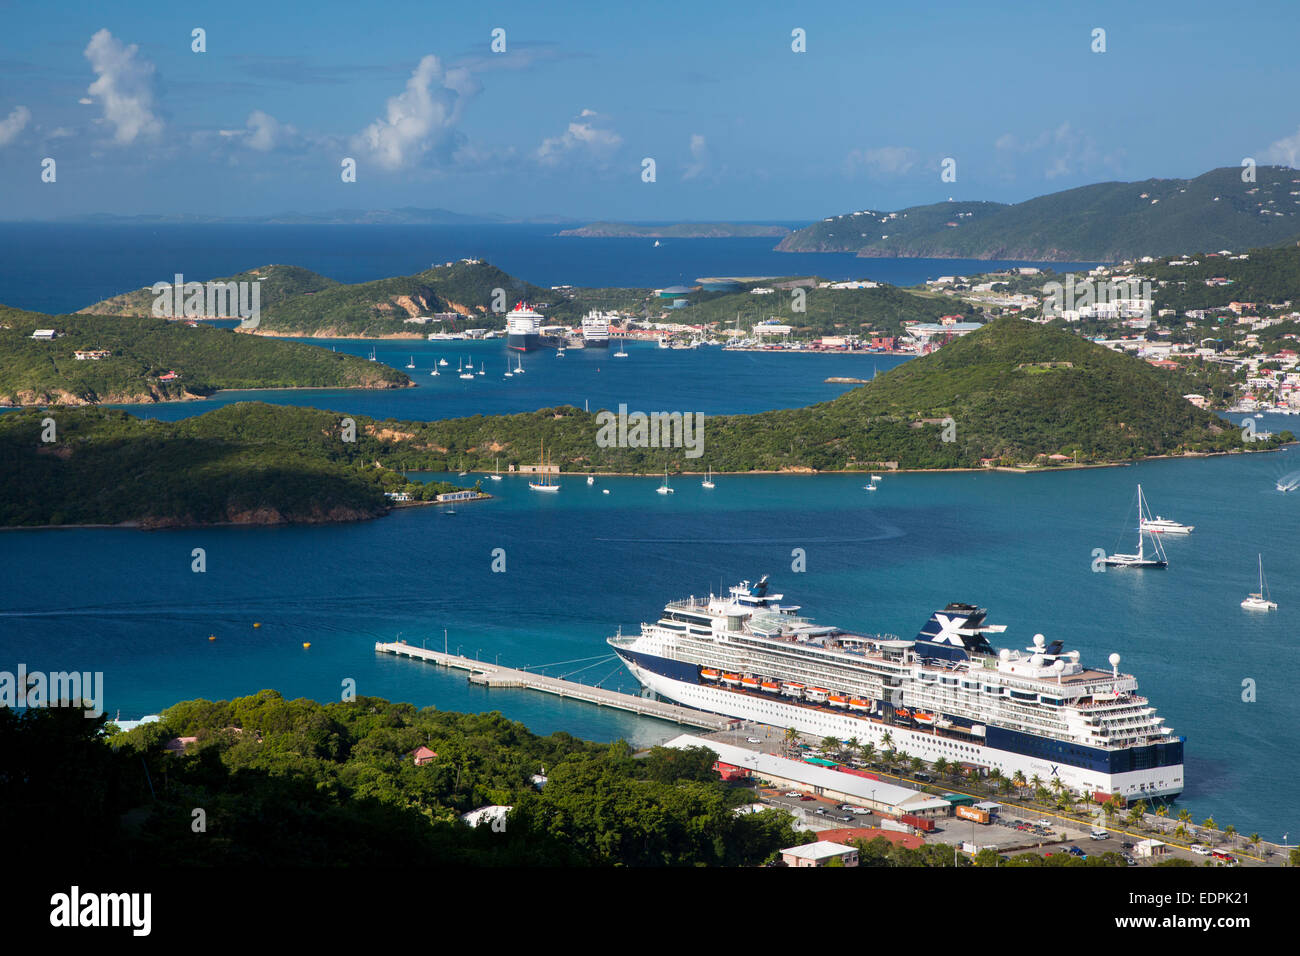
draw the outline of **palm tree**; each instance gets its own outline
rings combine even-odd
[[[912,757],[910,761],[910,767],[913,776],[920,772],[923,766],[923,761],[917,757]]]
[[[1144,801],[1140,800],[1129,809],[1127,817],[1129,823],[1135,827],[1140,826],[1144,818],[1147,808]]]
[[[1191,822],[1191,814],[1188,809],[1184,808],[1178,814],[1177,818],[1180,822],[1185,824]]]
[[[1212,817],[1207,817],[1202,824],[1203,829],[1209,832],[1211,841],[1212,843],[1214,840],[1214,835],[1218,828]]]
[[[1186,839],[1187,835],[1187,830],[1184,823],[1180,822],[1174,829],[1173,834],[1180,839]]]
[[[874,745],[868,741],[860,745],[860,749],[861,759],[865,762],[870,762],[874,754]]]
[[[893,740],[892,735],[889,731],[885,731],[882,736],[882,744],[886,750],[892,751],[893,747]]]
[[[1256,832],[1249,836],[1248,841],[1256,853],[1258,853],[1261,840],[1260,835]]]
[[[1018,796],[1022,789],[1026,786],[1027,782],[1026,778],[1022,770],[1018,770],[1013,774],[1012,781],[1017,789]]]
[[[1036,801],[1041,804],[1047,804],[1051,798],[1051,792],[1045,787],[1040,784],[1036,789],[1034,796]]]
[[[785,730],[783,737],[783,749],[787,755],[792,754],[795,749],[800,739],[799,731],[794,727],[790,727]]]
[[[1036,791],[1042,787],[1042,781],[1040,776],[1036,773],[1030,778],[1029,782]]]
[[[1235,843],[1237,832],[1234,825],[1229,824],[1223,827],[1223,834],[1230,842],[1231,848],[1236,849]]]
[[[849,759],[856,757],[859,754],[861,747],[858,737],[852,735],[846,742],[846,748]]]
[[[947,759],[940,757],[933,763],[933,768],[936,775],[942,776],[947,772],[949,765]]]
[[[840,747],[840,742],[836,737],[828,735],[821,740],[820,745],[821,751],[828,756],[836,755]]]

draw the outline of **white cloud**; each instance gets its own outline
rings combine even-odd
[[[909,171],[917,162],[917,153],[909,147],[887,146],[871,149],[855,149],[850,152],[845,161],[845,171],[850,174],[862,169],[873,175],[893,176],[902,175]]]
[[[701,134],[692,134],[690,141],[690,151],[692,160],[682,177],[685,180],[690,180],[698,177],[708,168],[710,160],[709,153],[705,137]]]
[[[105,120],[114,127],[114,141],[123,145],[132,143],[138,138],[155,136],[162,132],[163,122],[153,113],[153,65],[137,57],[137,45],[125,46],[106,29],[101,29],[93,35],[84,53],[98,77],[87,90],[88,94],[102,103]]]
[[[622,137],[614,131],[597,125],[606,119],[592,109],[583,109],[577,118],[570,122],[565,132],[558,136],[545,139],[535,152],[537,160],[545,166],[556,166],[569,158],[592,159],[602,162],[607,161],[623,142]]]
[[[1297,129],[1296,133],[1291,136],[1282,138],[1273,143],[1263,152],[1262,157],[1267,163],[1277,164],[1295,168],[1299,165],[1297,161],[1300,157],[1300,129]]]
[[[26,126],[32,116],[27,107],[21,105],[14,108],[4,120],[0,120],[0,147],[6,146],[16,138]]]
[[[373,122],[353,140],[357,147],[369,152],[373,160],[382,168],[394,170],[409,166],[431,150],[453,151],[458,144],[454,128],[460,119],[465,103],[481,90],[468,70],[462,68],[444,69],[436,55],[425,55],[407,82],[405,91],[387,101],[386,116]]]
[[[247,124],[249,132],[246,145],[253,150],[266,152],[286,144],[288,140],[295,136],[297,131],[293,126],[280,123],[277,119],[261,110],[254,110],[248,117]]]

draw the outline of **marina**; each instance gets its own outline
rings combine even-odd
[[[579,700],[602,707],[618,709],[639,715],[710,730],[724,730],[734,722],[731,718],[661,701],[608,690],[574,681],[542,675],[414,646],[403,642],[376,642],[375,651],[419,660],[445,668],[467,671],[469,682],[493,688],[522,688]]]

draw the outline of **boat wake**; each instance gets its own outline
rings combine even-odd
[[[1300,471],[1293,471],[1277,479],[1276,484],[1276,490],[1280,492],[1285,493],[1300,489]]]

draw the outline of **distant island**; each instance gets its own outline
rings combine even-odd
[[[344,440],[345,416],[335,412],[246,402],[173,423],[138,420],[124,413],[100,409],[33,410],[0,417],[0,525],[114,524],[134,521],[142,526],[356,520],[387,513],[386,490],[422,501],[446,486],[408,481],[407,472],[483,471],[536,464],[542,442],[562,472],[656,475],[662,472],[803,473],[1003,467],[1029,469],[1114,463],[1152,457],[1274,449],[1294,438],[1289,431],[1248,443],[1235,426],[1185,400],[1189,377],[1098,345],[1072,333],[1007,316],[833,399],[810,407],[704,418],[705,441],[692,443],[681,414],[664,413],[669,434],[657,448],[644,441],[601,441],[612,414],[562,407],[517,414],[418,422],[353,417],[353,441]],[[58,441],[44,443],[40,437],[44,417],[56,419]]]
[[[464,214],[441,208],[400,207],[392,209],[339,209],[313,213],[291,211],[255,216],[223,216],[188,213],[126,215],[98,213],[64,217],[57,221],[93,224],[124,224],[175,225],[231,223],[236,224],[367,225],[432,225],[561,224],[573,222],[575,218],[556,215],[544,215],[514,218],[490,214]]]
[[[993,202],[951,201],[890,211],[868,209],[831,217],[787,235],[776,247],[781,252],[850,252],[862,257],[908,257],[1110,262],[1147,255],[1160,256],[1195,249],[1241,249],[1300,241],[1300,171],[1283,166],[1258,166],[1254,182],[1243,182],[1241,167],[1218,168],[1193,179],[1154,179],[1130,183],[1115,182],[1095,184],[1042,196],[1012,205]]]
[[[684,239],[713,238],[766,238],[786,236],[791,233],[791,228],[775,225],[716,223],[685,223],[662,225],[645,225],[611,222],[597,222],[577,228],[562,230],[556,234],[562,237],[595,238],[657,238]]]
[[[0,406],[130,404],[205,398],[221,389],[316,388],[400,388],[414,385],[406,375],[387,366],[307,344],[259,339],[223,329],[149,317],[80,315],[53,316],[0,306]]]

